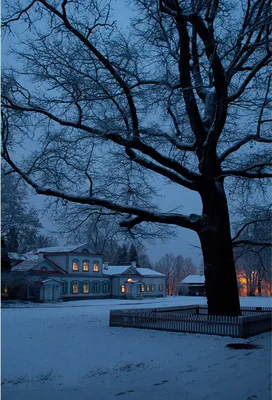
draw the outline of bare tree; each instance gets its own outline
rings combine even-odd
[[[132,231],[145,224],[154,223],[179,226],[193,230],[198,234],[203,253],[209,314],[239,315],[240,309],[230,229],[226,182],[236,179],[245,187],[249,185],[266,185],[272,158],[266,147],[272,141],[269,137],[269,107],[271,45],[269,38],[271,31],[271,0],[203,1],[135,0],[132,7],[137,10],[129,32],[121,32],[111,17],[110,5],[102,1],[82,2],[78,0],[57,2],[46,0],[29,0],[24,6],[7,0],[4,9],[3,28],[16,34],[12,27],[19,21],[26,25],[26,34],[20,32],[20,43],[13,51],[19,62],[3,74],[2,155],[13,171],[17,172],[40,194],[113,212],[124,217],[122,225]],[[153,184],[156,177],[199,193],[203,206],[202,215],[184,215],[178,211],[162,212],[155,202],[157,193]],[[16,162],[10,147],[20,139],[35,140],[37,151],[26,155],[25,162]]]
[[[271,248],[266,243],[271,243],[272,231],[272,217],[271,210],[266,207],[257,207],[246,216],[243,222],[237,230],[234,243],[235,241],[236,244],[234,252],[237,267],[244,272],[247,283],[247,292],[248,296],[255,295],[256,291],[260,295],[262,292],[262,285],[266,283],[271,284],[272,277]],[[256,245],[255,246],[256,242],[263,245]]]
[[[169,295],[179,295],[179,285],[182,280],[186,277],[191,274],[196,274],[197,270],[190,257],[185,259],[180,255],[176,256],[175,257],[173,253],[169,253],[164,255],[155,265],[154,269],[166,275],[166,293]]]

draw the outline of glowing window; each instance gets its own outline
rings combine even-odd
[[[83,271],[88,272],[89,270],[89,262],[85,260],[84,262],[83,260]]]
[[[125,285],[121,285],[121,293],[125,293],[126,291]]]
[[[79,283],[78,281],[74,281],[72,285],[72,293],[74,294],[78,294],[79,292]]]
[[[93,272],[99,272],[99,264],[96,260],[93,265]]]
[[[159,284],[159,290],[162,291],[163,291],[163,285],[161,284]]]
[[[151,291],[153,291],[154,293],[155,289],[155,284],[152,284],[151,287]]]
[[[146,291],[149,292],[150,290],[150,285],[148,283],[146,286]]]
[[[78,260],[73,260],[72,263],[72,271],[79,271],[79,264]]]
[[[145,285],[143,283],[141,286],[141,292],[144,292],[145,290]]]
[[[89,293],[89,282],[87,281],[83,281],[83,293]]]
[[[132,282],[133,281],[132,278],[130,278],[126,281],[128,282]]]

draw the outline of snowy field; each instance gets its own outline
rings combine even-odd
[[[207,299],[198,297],[169,297],[165,299],[154,299],[138,301],[106,300],[87,300],[53,304],[29,305],[15,308],[11,307],[2,309],[2,400],[106,400],[110,399],[173,400],[271,400],[271,333],[266,333],[246,340],[223,337],[165,332],[127,328],[112,328],[108,326],[110,309],[144,307],[157,307],[170,305],[205,304]],[[271,298],[241,298],[241,305],[271,306]],[[262,346],[254,350],[235,350],[226,348],[227,343],[248,342]]]

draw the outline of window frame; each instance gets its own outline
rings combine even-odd
[[[73,259],[72,262],[72,272],[79,272],[79,260],[77,259]],[[78,264],[77,265],[77,269],[74,269],[74,263]]]
[[[141,284],[140,292],[143,293],[145,292],[145,284]]]
[[[95,260],[93,263],[93,272],[99,272],[100,268],[100,266],[99,261]],[[99,267],[98,268],[96,271],[95,266]]]
[[[126,293],[126,288],[125,284],[121,284],[120,287],[120,292],[122,293]]]
[[[63,281],[61,282],[62,288],[61,294],[64,295],[68,293],[68,283],[67,281]],[[65,289],[65,293],[64,291],[63,289]]]
[[[159,284],[159,291],[163,291],[163,284]]]
[[[146,284],[146,289],[145,287],[146,291],[146,292],[150,292],[150,284]]]
[[[76,281],[72,281],[72,294],[79,294],[79,282],[77,279]],[[77,292],[74,292],[74,286],[76,282],[78,290]]]
[[[92,284],[92,293],[95,294],[100,293],[100,281],[93,281]],[[95,286],[97,286],[97,290],[95,290]]]
[[[82,271],[85,272],[89,272],[89,265],[89,261],[85,259],[85,260],[82,261]],[[88,269],[84,269],[84,263],[87,263],[87,267]]]
[[[151,291],[154,292],[156,291],[156,285],[155,284],[151,284]]]
[[[102,284],[102,293],[109,293],[110,291],[110,285],[109,281],[103,281]],[[107,290],[105,290],[105,285],[106,287]]]
[[[84,280],[82,284],[82,293],[85,294],[89,294],[90,292],[90,282],[86,280]],[[87,283],[88,289],[88,290],[86,293],[84,290],[84,285],[85,287]]]

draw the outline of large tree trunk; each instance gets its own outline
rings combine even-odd
[[[219,315],[236,316],[240,315],[240,309],[238,288],[232,247],[229,216],[227,202],[224,189],[223,182],[206,182],[200,194],[203,202],[203,217],[202,230],[198,232],[202,249],[204,261],[205,285],[208,304],[208,311],[210,315]]]

